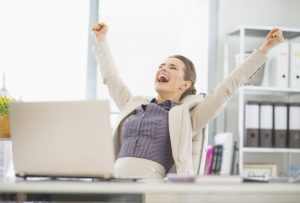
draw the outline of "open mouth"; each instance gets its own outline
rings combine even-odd
[[[161,74],[158,76],[158,80],[156,80],[160,83],[165,83],[169,82],[169,80],[168,76]]]

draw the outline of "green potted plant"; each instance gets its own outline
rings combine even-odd
[[[16,100],[13,98],[8,96],[4,96],[0,95],[0,138],[10,138],[9,120],[9,103]]]

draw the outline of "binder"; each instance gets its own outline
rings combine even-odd
[[[244,145],[247,147],[258,147],[259,145],[259,103],[257,102],[248,101],[245,107],[245,119],[246,137]]]
[[[260,143],[260,147],[272,147],[273,143],[272,135],[273,127],[273,107],[272,103],[261,103],[260,108],[260,122],[259,131]]]
[[[291,42],[290,57],[290,87],[293,88],[300,88],[300,43],[298,42]]]
[[[278,103],[274,105],[274,147],[279,148],[286,148],[287,146],[287,126],[288,122],[287,118],[288,108],[287,104],[283,103]]]
[[[288,87],[289,75],[289,44],[288,42],[285,42],[281,43],[268,52],[265,68],[264,78],[263,83],[265,86],[284,87]]]
[[[290,104],[289,107],[289,136],[288,146],[291,148],[300,148],[300,103],[296,104]]]

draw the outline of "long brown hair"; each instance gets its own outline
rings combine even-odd
[[[196,80],[196,74],[195,67],[192,61],[186,57],[181,55],[174,55],[169,57],[170,58],[176,58],[180,60],[184,63],[185,67],[184,72],[184,80],[192,82],[191,83],[191,87],[184,92],[181,97],[180,100],[184,98],[187,95],[195,95],[196,93],[196,88],[194,87]]]

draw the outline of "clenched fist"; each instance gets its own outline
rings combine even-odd
[[[103,41],[107,38],[106,37],[108,31],[108,27],[105,23],[101,22],[102,23],[97,23],[92,26],[91,32],[95,39],[96,43]]]
[[[270,50],[274,47],[285,40],[284,39],[282,32],[279,28],[273,28],[267,35],[262,46],[261,45],[260,50],[265,54],[267,54],[269,50]]]

